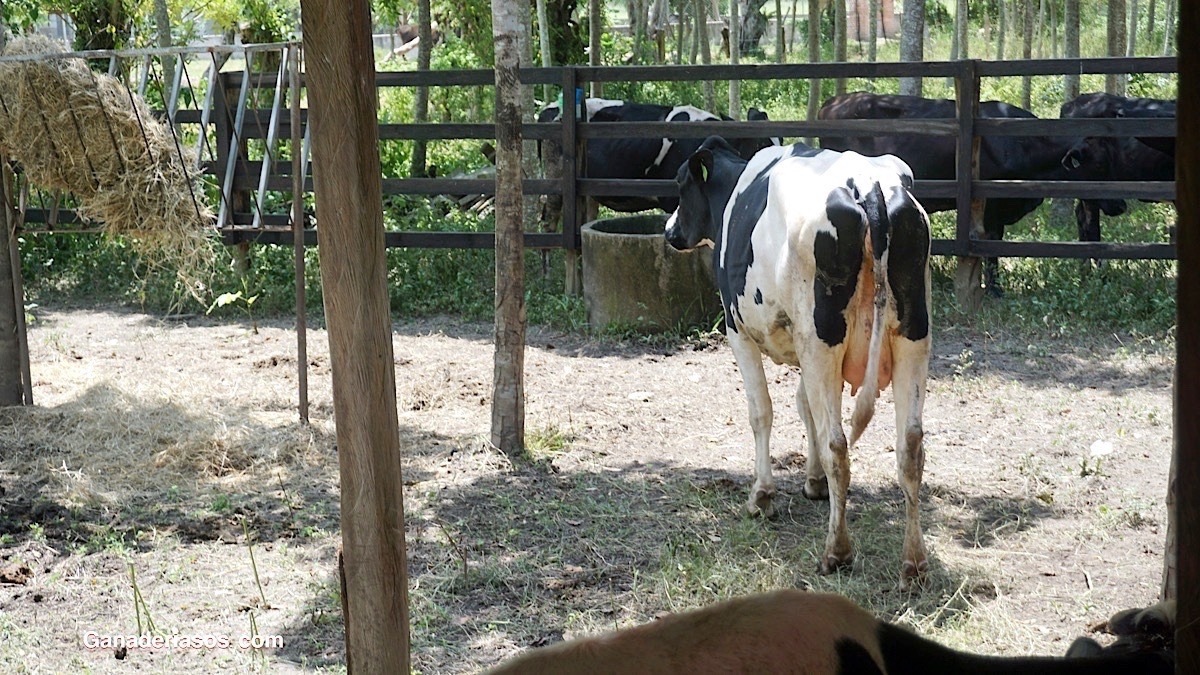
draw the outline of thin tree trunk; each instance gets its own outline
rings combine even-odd
[[[687,6],[690,8],[693,25],[693,39],[691,45],[690,59],[689,63],[695,66],[699,61],[700,46],[702,42],[707,40],[707,31],[704,18],[702,5],[705,3],[701,0],[693,0]],[[681,16],[681,22],[685,19]]]
[[[925,0],[909,0],[905,4],[905,10],[902,22],[899,60],[906,62],[923,62],[924,27],[925,21]],[[906,77],[900,79],[900,93],[906,95],[920,96],[922,92],[922,79],[918,77]]]
[[[1146,41],[1148,45],[1148,53],[1152,55],[1154,50],[1155,21],[1156,17],[1157,0],[1149,0],[1147,26]]]
[[[531,4],[526,0],[518,4],[519,18],[522,27],[519,35],[520,63],[534,65]],[[537,144],[532,141],[522,143],[522,162],[523,176],[532,178],[538,176],[541,166],[537,152]],[[524,230],[535,231],[538,227],[538,195],[522,195],[523,206]],[[533,85],[521,84],[520,89],[522,111],[529,111],[532,116],[536,108],[534,96],[534,89]]]
[[[1046,0],[1039,0],[1037,20],[1035,29],[1037,40],[1037,58],[1044,58],[1045,53],[1044,49],[1045,37],[1045,30]]]
[[[810,63],[819,63],[821,59],[819,39],[820,11],[820,0],[808,0],[808,59]],[[821,103],[821,80],[817,78],[809,79],[809,95],[807,113],[807,120],[815,120]]]
[[[1022,58],[1028,60],[1032,58],[1033,26],[1033,0],[1022,0]],[[1032,78],[1028,75],[1022,77],[1022,107],[1028,110],[1031,106],[1032,84]]]
[[[979,55],[984,59],[991,59],[991,47],[993,35],[992,28],[992,22],[989,10],[985,7],[983,14],[982,32],[983,38],[982,43],[982,50]]]
[[[1129,11],[1127,56],[1132,57],[1136,55],[1136,43],[1138,28],[1139,4],[1138,0],[1130,0]]]
[[[418,71],[429,71],[431,66],[432,30],[430,0],[417,0],[418,16],[418,52],[417,67]],[[413,177],[422,177],[427,175],[427,142],[423,140],[415,140],[411,160],[409,175]],[[414,104],[414,123],[420,124],[428,122],[429,108],[429,87],[418,85],[415,89]]]
[[[730,0],[729,36],[730,44],[730,65],[738,65],[740,61],[740,39],[741,33],[740,6],[740,0]],[[741,106],[741,81],[735,78],[729,81],[729,108],[728,113],[731,118],[738,119]]]
[[[786,63],[786,48],[784,28],[784,18],[782,6],[782,0],[775,0],[776,32],[776,59],[778,63]]]
[[[1080,58],[1080,0],[1065,0],[1064,30],[1065,52],[1065,58]],[[1080,95],[1080,74],[1066,74],[1064,78],[1064,100],[1071,100]]]
[[[868,12],[869,16],[868,29],[868,35],[867,58],[868,62],[876,62],[878,53],[877,41],[878,43],[878,30],[881,8],[880,0],[868,0]]]
[[[1125,0],[1108,0],[1107,24],[1107,55],[1118,57],[1124,55],[1127,47],[1126,36],[1126,5]],[[1105,84],[1106,91],[1111,94],[1124,96],[1126,88],[1127,75],[1115,73],[1106,75]]]
[[[788,49],[790,52],[794,53],[794,48],[796,32],[797,16],[797,10],[798,0],[792,0],[791,16]]]
[[[847,62],[847,9],[846,0],[833,0],[832,9],[834,13],[834,62]],[[846,78],[840,77],[835,79],[835,90],[838,95],[846,92]]]
[[[316,206],[321,224],[321,273],[328,332],[341,489],[340,518],[342,538],[341,577],[347,672],[406,673],[411,671],[403,483],[395,392],[395,376],[385,254],[376,109],[375,63],[371,35],[371,12],[368,0],[301,0],[310,120]]]
[[[996,60],[1004,60],[1006,57],[1006,38],[1007,34],[1010,30],[1009,14],[1006,0],[999,0],[999,15],[996,54]]]
[[[684,64],[684,50],[686,38],[686,27],[687,23],[684,19],[685,14],[683,10],[686,3],[680,3],[681,12],[677,24],[678,30],[676,46],[676,64]]]
[[[520,66],[521,4],[520,0],[493,0],[492,11],[495,54],[496,166],[495,229],[495,293],[494,372],[491,431],[491,443],[507,455],[516,455],[524,449],[524,363],[526,320],[524,297],[524,254],[521,150],[522,95],[518,70]],[[571,97],[569,91],[564,98],[564,108],[568,107]]]
[[[706,66],[712,64],[711,44],[707,18],[708,4],[705,0],[697,1],[697,21],[700,28],[697,38],[700,44],[701,63]],[[713,83],[710,79],[704,81],[702,86],[703,90],[705,109],[711,111],[716,109],[715,88]]]
[[[547,15],[546,0],[536,0],[536,13],[538,25],[539,45],[541,56],[540,62],[543,67],[549,67],[553,65],[553,56],[551,52],[549,28]],[[543,103],[549,103],[552,99],[551,91],[552,85],[547,84],[543,86]]]
[[[1050,41],[1052,49],[1052,58],[1059,58],[1058,26],[1056,4],[1052,1],[1049,6],[1051,33]]]
[[[1172,45],[1175,38],[1175,13],[1177,4],[1177,0],[1165,0],[1165,22],[1163,48],[1163,56],[1170,56],[1172,51]]]
[[[965,59],[969,58],[968,42],[969,36],[969,17],[968,4],[967,0],[957,0],[956,5],[955,28],[955,44],[956,50],[960,59]]]
[[[602,64],[601,51],[601,40],[603,25],[603,12],[601,0],[589,0],[588,6],[589,16],[589,65],[598,66]],[[592,82],[590,86],[590,96],[598,98],[603,97],[603,84],[599,82]]]
[[[170,15],[167,0],[154,0],[153,9],[158,48],[167,48],[173,45],[170,22]],[[174,81],[174,72],[175,62],[173,56],[165,55],[160,57],[163,79],[163,98],[165,104]]]

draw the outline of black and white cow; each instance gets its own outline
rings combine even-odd
[[[1116,648],[1102,648],[1089,638],[1079,638],[1065,658],[1038,656],[984,656],[951,649],[898,625],[879,620],[843,596],[786,589],[763,594],[739,597],[698,609],[670,615],[653,622],[597,636],[586,637],[533,649],[486,672],[490,675],[608,675],[715,675],[728,673],[834,675],[1171,675],[1174,671],[1174,650],[1161,647],[1132,652]]]
[[[1129,137],[1113,139],[1106,137],[1088,137],[1079,142],[1077,146],[1085,153],[1102,157],[1101,162],[1108,172],[1097,180],[1173,181],[1175,176],[1174,139],[1149,137],[1140,139]],[[1130,98],[1100,92],[1081,95],[1063,104],[1060,109],[1060,118],[1096,118],[1141,117],[1175,118],[1176,101],[1150,98]],[[1101,214],[1115,216],[1124,213],[1127,209],[1125,199],[1078,200],[1075,209],[1080,241],[1101,241]]]
[[[801,381],[796,397],[808,436],[808,474],[803,493],[811,499],[830,499],[830,522],[820,569],[824,574],[853,562],[853,552],[847,529],[845,506],[850,476],[849,452],[872,417],[878,392],[891,383],[894,389],[897,431],[896,452],[906,512],[901,581],[902,587],[927,568],[919,520],[918,493],[924,464],[922,416],[930,351],[930,237],[927,214],[909,192],[913,180],[909,168],[893,155],[870,158],[851,152],[820,151],[801,144],[761,150],[748,163],[724,140],[710,136],[678,172],[680,206],[667,222],[665,237],[674,248],[684,250],[712,241],[715,273],[725,311],[726,332],[744,382],[755,443],[755,482],[746,508],[752,514],[772,515],[775,488],[768,447],[773,415],[762,363],[763,356],[801,368]],[[843,383],[858,392],[848,443],[840,421]]]
[[[1090,148],[1078,146],[1079,138],[1045,137],[984,136],[980,145],[980,178],[984,180],[1103,180],[1105,169],[1102,160],[1087,153]],[[823,136],[820,140],[821,147],[836,150],[852,150],[867,155],[893,154],[911,166],[914,177],[921,180],[952,180],[956,178],[956,139],[951,136],[901,134],[858,137]],[[829,98],[818,113],[818,119],[938,119],[955,117],[955,101],[947,99],[927,99],[922,97],[854,92]],[[984,232],[989,239],[1002,240],[1006,228],[1037,208],[1043,200],[1036,198],[987,199],[984,213]],[[985,118],[1036,118],[1030,111],[1001,101],[980,102],[979,115]],[[996,258],[989,258],[985,267],[985,284],[993,295],[1000,293]],[[922,199],[922,203],[929,213],[956,209],[954,198]]]
[[[671,138],[651,139],[631,137],[627,138],[607,138],[588,140],[586,147],[586,177],[598,179],[673,179],[680,165],[701,145],[701,138]],[[585,101],[587,122],[678,122],[731,120],[728,116],[714,114],[689,105],[670,106],[609,99],[589,98]],[[677,205],[676,197],[644,197],[602,196],[596,198],[599,203],[616,211],[633,212],[658,208],[666,212],[673,211]],[[746,160],[761,148],[779,144],[779,139],[761,138],[729,139]],[[537,117],[537,122],[550,122],[561,118],[561,108],[556,104],[543,109]],[[546,143],[544,162],[557,162],[557,144]],[[766,113],[750,107],[747,118],[750,122],[768,120]]]

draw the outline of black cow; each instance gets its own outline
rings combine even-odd
[[[600,179],[674,179],[680,166],[702,144],[703,138],[671,138],[653,139],[631,137],[589,140],[586,146],[586,177]],[[689,105],[673,106],[631,102],[622,100],[589,98],[585,101],[587,120],[591,122],[718,121],[732,119],[723,115],[719,116]],[[596,198],[599,203],[616,211],[633,212],[657,208],[667,212],[673,211],[679,203],[677,197],[634,197],[607,196]],[[778,139],[756,138],[729,139],[743,158],[748,159],[760,148],[780,144]],[[537,122],[550,122],[560,118],[561,112],[558,104],[542,109],[537,118]],[[548,143],[544,147],[544,160],[548,163],[559,161],[557,144]],[[767,120],[767,114],[751,107],[746,118],[752,121]]]
[[[1101,180],[1103,169],[1091,153],[1093,146],[1080,146],[1077,138],[986,136],[980,142],[980,179],[985,180]],[[907,162],[917,180],[952,180],[956,178],[956,140],[953,136],[907,135],[860,137],[822,136],[820,140],[821,147],[837,150],[853,150],[866,155],[892,154]],[[855,92],[830,98],[818,113],[819,119],[938,119],[955,117],[955,102],[951,100]],[[984,230],[988,239],[1001,240],[1006,226],[1016,222],[1039,206],[1043,198],[987,199],[984,215]],[[1033,114],[1022,108],[1000,101],[985,101],[980,104],[980,116],[986,118],[1036,118]],[[953,198],[922,198],[921,203],[929,213],[956,209],[956,203]],[[999,294],[996,258],[989,258],[985,267],[985,283],[992,294]],[[1073,150],[1072,162],[1065,161]]]
[[[1090,137],[1082,140],[1077,146],[1094,155],[1103,155],[1102,163],[1108,170],[1101,180],[1174,181],[1174,139],[1150,137],[1140,138],[1125,137],[1114,139]],[[1080,95],[1060,107],[1060,118],[1097,118],[1140,117],[1175,118],[1176,101],[1145,98],[1130,98],[1099,92]],[[1076,202],[1075,211],[1080,241],[1101,241],[1100,213],[1113,216],[1126,212],[1126,204],[1124,199],[1089,199]]]

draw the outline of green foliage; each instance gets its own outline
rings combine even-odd
[[[37,0],[8,0],[0,4],[0,22],[14,33],[25,33],[31,31],[36,23],[41,19],[43,14],[42,3]]]
[[[244,43],[266,43],[279,42],[295,38],[299,15],[298,0],[242,0],[240,18],[240,32]]]
[[[388,26],[396,26],[404,19],[413,8],[415,3],[410,0],[372,0],[371,4],[375,20],[381,24]]]
[[[75,27],[76,31],[73,47],[78,50],[119,49],[127,46],[132,26],[130,3],[126,0],[58,0],[50,5],[52,11],[62,12],[70,17]]]
[[[472,67],[481,67],[490,68],[494,63],[494,48],[492,28],[491,6],[489,2],[481,2],[457,0],[432,0],[431,10],[444,35],[457,35],[474,59]],[[440,48],[434,52],[435,57]]]

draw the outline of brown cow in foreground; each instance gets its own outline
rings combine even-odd
[[[799,675],[1002,675],[1168,675],[1174,672],[1173,652],[1163,649],[1147,652],[1121,652],[1117,649],[1103,649],[1086,637],[1077,640],[1066,658],[981,656],[952,650],[893,624],[878,620],[843,596],[790,590],[742,597],[688,612],[672,615],[652,623],[599,636],[584,638],[531,650],[487,672],[493,675],[670,675],[700,675],[742,673],[760,675],[791,673]]]

